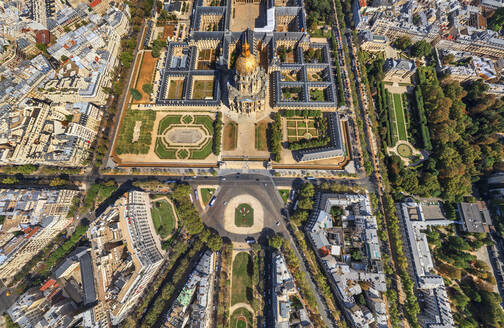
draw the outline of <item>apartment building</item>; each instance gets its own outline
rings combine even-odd
[[[402,220],[402,231],[408,247],[403,248],[408,251],[408,258],[410,273],[416,284],[417,289],[422,295],[423,311],[419,317],[422,327],[437,327],[442,328],[455,327],[446,288],[442,277],[435,273],[433,262],[429,248],[426,234],[421,231],[430,226],[446,226],[454,222],[444,218],[438,205],[432,204],[423,205],[407,199],[397,205],[398,211]]]
[[[352,327],[367,327],[371,325],[387,328],[388,318],[383,294],[387,288],[381,260],[376,218],[372,215],[371,205],[368,196],[363,194],[317,194],[313,213],[305,228],[319,261],[321,262],[333,292],[339,302],[345,316]],[[356,303],[356,297],[364,297],[366,305]],[[362,289],[362,284],[371,291],[366,292]]]
[[[159,239],[153,226],[150,210],[150,199],[147,193],[136,191],[131,191],[122,196],[115,204],[106,209],[102,215],[91,225],[88,234],[92,247],[91,254],[97,289],[98,306],[93,309],[93,320],[115,325],[119,324],[136,305],[154,279],[163,261],[163,257]]]
[[[50,190],[28,189],[0,189],[0,215],[5,217],[0,233],[0,279],[7,282],[31,259],[43,249],[56,236],[72,222],[73,218],[66,218],[74,197],[78,195],[78,190]]]

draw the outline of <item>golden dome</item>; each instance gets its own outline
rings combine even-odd
[[[241,75],[248,75],[254,72],[255,71],[257,66],[258,66],[257,58],[253,55],[251,54],[249,45],[246,41],[246,39],[245,38],[245,42],[242,46],[242,52],[240,56],[238,58],[236,62],[236,71]]]

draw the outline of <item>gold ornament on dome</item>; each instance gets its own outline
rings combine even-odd
[[[236,71],[241,75],[248,75],[254,72],[256,69],[258,65],[256,57],[250,52],[250,47],[245,37],[245,41],[242,47],[242,52],[236,62]]]

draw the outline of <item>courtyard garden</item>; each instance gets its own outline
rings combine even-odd
[[[247,252],[241,252],[236,255],[233,263],[232,272],[232,281],[231,302],[231,306],[238,303],[242,303],[253,304],[253,289],[252,285],[253,267],[253,262],[252,258]]]
[[[304,52],[304,61],[307,63],[319,63],[323,62],[322,49],[320,48],[310,48]]]
[[[203,49],[199,51],[198,55],[197,68],[200,70],[207,70],[214,69],[215,67],[215,49]]]
[[[148,153],[152,138],[151,133],[154,123],[156,114],[153,110],[137,110],[127,109],[124,115],[117,138],[115,152],[117,155],[126,154],[146,154]]]
[[[193,95],[192,99],[198,100],[205,99],[213,99],[214,80],[197,80],[194,82],[193,91]]]
[[[205,159],[212,153],[214,128],[213,127],[213,121],[211,117],[206,115],[167,115],[159,122],[158,133],[156,143],[155,152],[160,159]]]
[[[283,87],[281,88],[282,96],[282,100],[285,101],[291,101],[298,102],[303,100],[303,99],[302,95],[303,91],[302,87]]]
[[[250,227],[253,225],[254,221],[254,211],[252,207],[248,204],[244,203],[241,203],[235,210],[235,225],[238,227]]]
[[[295,59],[294,48],[290,47],[288,47],[288,48],[282,45],[277,48],[277,54],[280,59],[281,62],[284,63],[295,63]]]
[[[282,70],[281,73],[281,81],[292,82],[296,82],[300,81],[300,74],[301,74],[299,70]]]
[[[324,88],[312,87],[308,89],[310,90],[309,91],[310,101],[320,102],[328,100],[326,95],[326,91]]]
[[[183,98],[184,80],[182,79],[178,79],[176,80],[170,80],[169,83],[168,88],[167,99],[181,99]]]
[[[286,111],[283,112],[285,118],[285,122],[287,130],[287,134],[288,148],[291,150],[295,150],[312,148],[325,146],[329,142],[329,138],[327,134],[328,129],[327,124],[327,120],[320,111],[314,110],[308,111],[296,110]]]
[[[167,237],[172,233],[175,228],[176,219],[172,205],[168,201],[164,199],[160,199],[152,203],[151,211],[152,219],[157,233],[163,239]]]

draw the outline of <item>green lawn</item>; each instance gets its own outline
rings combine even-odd
[[[152,217],[155,228],[157,233],[163,238],[165,238],[170,235],[173,231],[175,227],[175,221],[176,219],[174,215],[172,206],[168,201],[164,200],[158,200],[160,201],[153,202],[151,210]]]
[[[160,121],[158,129],[158,134],[162,134],[171,124],[186,124],[187,126],[198,125],[203,125],[208,132],[208,136],[212,136],[214,132],[213,125],[213,121],[208,115],[200,115],[194,116],[194,122],[188,124],[190,116],[187,115],[183,117],[180,115],[167,115]],[[203,144],[201,149],[189,149],[189,155],[185,150],[180,154],[185,160],[188,156],[189,159],[204,159],[212,153],[212,139],[209,139]],[[171,147],[167,148],[159,139],[156,142],[155,153],[162,159],[177,159],[176,153],[181,147]]]
[[[151,110],[134,110],[128,109],[124,115],[116,142],[116,147],[115,151],[117,155],[124,154],[144,154],[148,153],[151,142],[151,131],[155,121],[156,113]],[[137,141],[133,143],[134,128],[137,121],[141,121],[140,131],[139,136]]]
[[[287,189],[280,189],[278,190],[285,205],[287,203],[290,191]]]
[[[166,149],[166,148],[159,139],[156,142],[155,152],[157,156],[161,159],[176,159],[176,153],[177,149]]]
[[[314,88],[309,90],[310,101],[315,101],[319,102],[320,101],[325,101],[326,99],[325,100],[324,90]]]
[[[192,159],[204,159],[209,156],[212,152],[212,139],[209,139],[203,148],[199,150],[191,150],[191,154],[189,158]]]
[[[200,190],[201,194],[201,198],[204,205],[208,204],[210,200],[213,196],[215,193],[216,189],[214,188],[203,188]]]
[[[232,313],[230,320],[230,328],[252,328],[253,326],[253,318],[251,313],[245,308],[242,307],[237,309]]]
[[[248,227],[252,226],[254,221],[254,217],[253,215],[254,211],[252,207],[248,204],[242,203],[235,210],[235,225],[238,227]]]
[[[175,124],[180,124],[181,119],[181,115],[168,115],[162,118],[159,124],[158,130],[158,134],[163,134],[163,133],[170,125]]]
[[[236,256],[233,263],[232,280],[232,286],[231,305],[239,303],[245,303],[252,304],[253,298],[252,280],[253,270],[253,262],[251,257],[248,253],[244,252],[239,252]]]
[[[393,98],[394,102],[395,112],[397,127],[398,127],[399,139],[402,140],[407,141],[407,135],[406,126],[404,118],[404,112],[402,107],[402,103],[401,94],[393,94]]]

